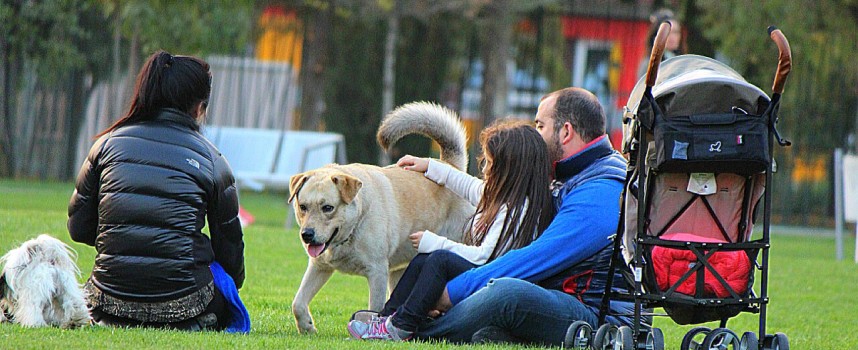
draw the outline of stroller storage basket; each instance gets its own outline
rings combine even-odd
[[[760,116],[741,114],[707,114],[666,118],[658,121],[655,125],[654,131],[656,158],[654,168],[660,172],[670,172],[689,173],[706,172],[715,173],[728,172],[746,175],[763,172],[769,163],[769,152],[766,144],[768,140],[768,127],[764,118]]]

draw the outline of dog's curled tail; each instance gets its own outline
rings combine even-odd
[[[441,147],[440,159],[461,170],[466,170],[468,162],[467,149],[467,137],[464,127],[456,113],[440,105],[429,102],[413,102],[398,107],[385,116],[377,132],[377,140],[380,146],[386,150],[403,137],[410,134],[422,134],[436,141]]]

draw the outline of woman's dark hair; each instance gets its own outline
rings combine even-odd
[[[201,102],[207,104],[211,89],[211,77],[208,63],[199,58],[188,56],[174,56],[164,51],[157,51],[148,58],[141,69],[136,79],[134,92],[129,110],[122,118],[96,136],[99,137],[123,126],[154,118],[158,110],[164,108],[174,108],[192,115],[193,109]]]
[[[680,22],[671,10],[663,8],[652,13],[649,18],[650,24],[647,35],[646,44],[647,53],[644,57],[649,58],[648,53],[652,50],[652,46],[661,23],[667,21],[673,25]],[[687,52],[687,44],[685,41],[684,35],[682,35],[679,48],[677,50],[676,54],[682,54]]]
[[[483,157],[487,165],[484,169],[485,186],[482,197],[478,203],[475,216],[470,220],[472,229],[465,236],[465,244],[478,245],[482,243],[502,206],[507,206],[507,213],[504,219],[501,234],[489,260],[493,260],[507,251],[527,246],[544,231],[553,219],[555,211],[549,189],[551,165],[546,144],[538,132],[527,121],[502,120],[481,132],[480,139],[483,149]],[[480,218],[475,223],[476,214],[481,214]]]

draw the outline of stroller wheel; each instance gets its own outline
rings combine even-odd
[[[759,350],[759,342],[755,332],[744,332],[740,340],[740,345],[739,350]]]
[[[789,342],[787,336],[783,333],[779,332],[774,335],[766,335],[763,342],[763,349],[770,350],[789,350]]]
[[[618,335],[614,349],[625,350],[635,350],[634,343],[633,331],[630,327],[626,326],[621,326],[618,331]],[[618,344],[621,346],[617,348],[616,344]]]
[[[709,333],[704,339],[702,345],[702,349],[708,350],[711,349],[738,350],[740,347],[739,337],[731,330],[724,328],[716,328]]]
[[[605,323],[600,326],[597,330],[593,339],[593,350],[609,350],[614,349],[614,343],[616,342],[618,335],[618,330],[615,326]]]
[[[660,328],[652,328],[650,332],[648,332],[646,336],[645,347],[646,350],[665,350],[664,335]]]
[[[580,320],[572,323],[567,330],[565,338],[564,347],[565,349],[588,350],[592,341],[593,331],[589,323]]]
[[[711,329],[707,327],[695,327],[688,331],[683,338],[680,349],[683,350],[700,350],[702,349],[701,345],[706,335],[708,335]]]

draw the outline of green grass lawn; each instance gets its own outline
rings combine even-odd
[[[161,330],[88,328],[75,330],[45,329],[26,329],[10,324],[0,324],[0,349],[91,349],[122,348],[145,349],[297,348],[301,349],[388,348],[410,349],[461,348],[496,349],[502,346],[459,346],[442,343],[410,343],[402,344],[349,341],[345,325],[352,312],[366,307],[368,292],[365,278],[336,274],[313,300],[311,306],[319,333],[311,336],[299,335],[289,308],[307,263],[307,256],[300,244],[296,230],[283,228],[286,211],[284,194],[241,192],[241,205],[256,217],[256,223],[245,230],[247,279],[241,293],[251,315],[254,330],[248,335],[209,333],[187,333]],[[834,239],[827,237],[780,235],[776,232],[772,240],[770,270],[768,332],[786,332],[793,349],[858,349],[858,335],[854,330],[858,320],[858,294],[849,289],[858,279],[858,266],[849,259],[841,262],[834,261]],[[83,272],[82,281],[88,276],[94,257],[94,248],[71,242],[66,231],[66,207],[73,188],[72,183],[47,183],[0,180],[0,252],[4,252],[41,233],[49,233],[71,244],[79,255],[78,262]],[[666,317],[658,317],[655,324],[664,331],[668,349],[677,349],[685,332],[693,326],[678,326]],[[758,315],[746,313],[732,319],[728,326],[738,333],[757,330]],[[846,257],[852,257],[855,241],[846,239]],[[714,329],[716,323],[706,324]]]

